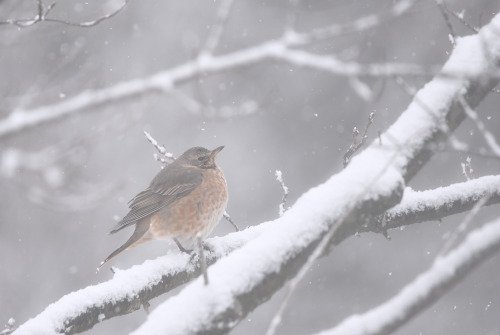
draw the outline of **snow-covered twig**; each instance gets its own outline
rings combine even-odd
[[[154,154],[154,159],[164,164],[168,164],[175,160],[175,158],[172,153],[168,152],[164,146],[158,144],[158,143],[147,131],[143,131],[146,138],[155,148],[161,156]]]
[[[14,25],[21,28],[29,27],[41,22],[49,22],[62,24],[71,26],[82,27],[92,27],[107,19],[113,17],[123,10],[128,3],[129,0],[124,0],[123,4],[118,8],[114,11],[98,18],[94,20],[89,21],[77,22],[72,22],[64,20],[53,18],[47,17],[54,8],[57,3],[55,1],[46,7],[44,5],[42,0],[37,0],[37,14],[33,18],[21,19],[12,19],[0,20],[0,25]]]
[[[316,335],[376,335],[389,334],[403,325],[437,300],[461,280],[465,276],[490,257],[500,250],[500,218],[489,223],[485,226],[470,233],[462,243],[445,256],[437,258],[429,270],[419,275],[414,281],[407,285],[395,296],[386,302],[363,314],[350,316],[334,328],[319,333]]]
[[[282,189],[283,193],[283,194],[280,205],[279,206],[279,216],[282,217],[286,210],[286,202],[289,191],[287,186],[285,185],[282,174],[282,171],[276,169],[275,173],[276,179],[279,183]]]
[[[16,329],[15,326],[15,322],[16,322],[14,318],[9,318],[8,322],[7,323],[2,331],[0,331],[0,335],[10,335]]]
[[[475,179],[474,178],[474,171],[471,165],[471,158],[468,156],[465,163],[461,163],[462,173],[466,179],[467,180]]]
[[[367,132],[369,128],[373,122],[375,115],[376,114],[373,112],[369,114],[369,115],[367,123],[365,127],[363,135],[360,142],[358,144],[357,139],[357,138],[359,134],[359,130],[355,127],[354,127],[352,135],[353,135],[353,140],[349,148],[345,154],[344,153],[343,164],[344,168],[348,165],[353,154],[357,151],[366,143],[367,137]]]

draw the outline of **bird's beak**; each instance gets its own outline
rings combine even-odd
[[[225,146],[221,146],[211,151],[211,157],[214,158],[215,158],[215,157],[224,147]]]

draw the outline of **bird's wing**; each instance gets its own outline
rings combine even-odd
[[[160,171],[153,180],[148,188],[135,196],[131,201],[129,206],[131,211],[119,222],[112,228],[111,233],[114,233],[130,225],[143,218],[156,212],[162,208],[171,204],[175,201],[189,194],[201,184],[202,180],[202,172],[197,168],[192,168],[173,166],[167,166],[164,170]]]

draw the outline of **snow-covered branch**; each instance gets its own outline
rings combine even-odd
[[[148,316],[148,321],[137,330],[137,334],[167,333],[172,334],[191,334],[209,332],[225,333],[231,329],[249,312],[268,299],[290,279],[295,276],[326,234],[335,228],[331,242],[338,243],[358,231],[360,222],[375,226],[373,218],[385,212],[401,200],[406,180],[410,179],[431,156],[438,143],[446,138],[465,116],[456,97],[462,94],[473,109],[497,82],[497,78],[488,76],[500,62],[500,40],[495,32],[500,25],[500,15],[492,23],[481,30],[479,35],[458,39],[456,48],[442,71],[446,72],[467,69],[467,76],[458,78],[439,76],[425,86],[398,120],[381,136],[383,145],[377,140],[352,160],[348,167],[325,182],[302,195],[291,209],[278,219],[226,237],[207,241],[215,251],[209,255],[209,263],[213,263],[215,258],[228,254],[207,269],[211,284],[205,286],[200,278],[188,286],[179,294],[161,305]],[[157,288],[177,282],[183,283],[194,277],[198,269],[181,256],[167,256],[118,273],[112,281],[69,294],[18,329],[17,334],[29,333],[31,329],[42,329],[48,333],[63,329],[70,331],[89,328],[99,321],[123,312],[139,308],[141,304],[151,298],[150,293],[166,288]],[[186,66],[177,72],[177,80],[183,81],[197,71]],[[241,59],[234,57],[223,64],[243,64]],[[211,72],[219,69],[217,61],[209,61]],[[139,92],[141,83],[137,82],[133,90],[122,88],[127,92]],[[159,75],[155,85],[166,84]],[[261,59],[258,52],[253,59]],[[433,109],[424,108],[422,102]],[[165,273],[168,281],[162,281]],[[123,307],[115,309],[123,302]]]
[[[328,38],[342,33],[342,29],[331,26],[324,29],[315,30],[310,33],[295,33],[294,39],[287,35],[275,40],[267,41],[255,46],[222,55],[215,56],[208,52],[203,52],[195,59],[147,77],[122,82],[106,88],[85,91],[60,102],[30,109],[16,109],[0,121],[0,138],[21,131],[65,117],[78,112],[95,110],[90,108],[156,91],[163,92],[171,92],[175,87],[202,75],[208,75],[252,65],[261,62],[271,60],[288,63],[294,66],[308,68],[327,72],[335,75],[348,77],[369,76],[375,77],[400,75],[413,76],[432,75],[439,72],[439,67],[428,68],[412,64],[393,63],[363,64],[357,62],[343,61],[332,56],[315,54],[308,51],[294,49],[299,46],[305,46],[321,38]],[[412,1],[403,1],[391,10],[392,15],[400,15],[406,12],[411,6]],[[462,77],[469,75],[458,69],[450,73],[442,72],[441,75]],[[358,28],[380,21],[367,18],[363,24],[357,23]]]
[[[382,136],[384,144],[396,139],[401,145],[383,147],[374,143],[352,161],[348,167],[325,182],[302,195],[291,209],[278,219],[259,236],[220,260],[208,269],[211,284],[206,287],[200,279],[194,281],[176,296],[163,303],[149,315],[148,320],[133,334],[151,334],[162,333],[177,334],[226,333],[253,309],[268,299],[285,284],[288,279],[296,275],[325,236],[334,229],[332,243],[338,242],[351,235],[359,223],[385,211],[401,198],[405,180],[410,179],[428,160],[432,154],[431,146],[439,143],[463,120],[464,114],[457,100],[457,95],[464,95],[470,105],[476,106],[498,81],[488,76],[492,68],[497,67],[500,62],[500,40],[496,34],[500,25],[500,14],[490,24],[482,28],[478,35],[459,39],[455,48],[443,71],[469,66],[470,79],[455,79],[435,78],[416,94],[419,103],[414,101],[395,123]],[[432,106],[432,111],[422,105]],[[476,59],[471,67],[470,59]]]
[[[118,271],[116,276],[109,281],[83,289],[65,296],[34,318],[23,325],[21,329],[34,329],[49,321],[55,329],[65,332],[77,333],[91,328],[98,323],[117,316],[127,314],[140,308],[141,304],[161,295],[197,277],[200,273],[197,262],[189,262],[188,258],[178,254],[169,254],[122,271]],[[382,229],[390,229],[425,220],[437,220],[449,215],[469,210],[478,200],[488,193],[494,194],[487,204],[500,203],[500,176],[481,178],[430,191],[417,192],[407,188],[400,204],[386,212],[386,226],[371,225],[362,228],[361,232],[378,232]],[[208,264],[213,264],[219,259],[254,239],[274,223],[269,222],[252,227],[241,232],[209,239],[205,242],[214,251],[206,255]],[[432,211],[428,216],[424,211]],[[136,279],[141,276],[141,280]]]
[[[111,280],[76,291],[66,295],[56,302],[50,305],[40,314],[26,322],[16,330],[15,334],[28,334],[41,333],[45,334],[56,333],[74,334],[90,329],[95,325],[103,321],[120,315],[124,315],[140,309],[142,304],[147,304],[150,300],[183,284],[199,276],[201,272],[197,259],[190,259],[189,255],[175,252],[143,263],[126,270],[115,270],[114,276]],[[205,242],[213,252],[205,254],[207,265],[211,265],[218,259],[226,255],[259,235],[265,229],[267,225],[259,225],[240,232],[210,239]]]
[[[402,198],[401,203],[390,209],[382,216],[377,219],[377,223],[379,228],[375,231],[384,231],[416,223],[435,220],[439,220],[447,216],[467,211],[473,208],[476,203],[481,199],[485,197],[489,197],[486,205],[496,204],[500,203],[500,176],[486,176],[480,178],[461,183],[426,191],[415,191],[410,188],[406,188]],[[373,227],[369,226],[369,231],[374,231]],[[363,226],[360,232],[365,231]]]
[[[343,334],[356,335],[376,335],[389,334],[400,327],[437,300],[461,280],[464,276],[468,274],[494,254],[500,250],[500,218],[481,228],[471,232],[461,244],[445,256],[437,259],[429,270],[419,275],[414,281],[407,285],[394,297],[379,306],[360,315],[353,315],[349,317],[334,328],[317,334],[318,335],[339,335]]]

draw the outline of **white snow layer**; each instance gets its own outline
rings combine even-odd
[[[361,315],[353,315],[347,318],[336,327],[332,329],[318,333],[317,335],[362,335],[379,334],[386,327],[408,316],[419,303],[430,297],[435,289],[453,282],[458,271],[467,267],[479,257],[481,262],[483,252],[500,246],[500,218],[470,233],[460,245],[445,256],[437,259],[429,270],[421,274],[412,282],[406,286],[393,298],[373,309]]]
[[[421,209],[432,209],[437,210],[443,206],[461,200],[466,201],[471,198],[478,200],[482,197],[492,195],[500,192],[500,176],[486,176],[475,179],[466,182],[458,183],[445,187],[439,187],[433,190],[421,191],[415,191],[408,187],[406,188],[400,203],[392,208],[386,213],[390,216],[397,216],[418,211]]]
[[[13,334],[59,334],[56,330],[64,328],[64,322],[77,316],[90,308],[103,305],[107,303],[137,296],[140,291],[154,285],[160,281],[163,275],[172,274],[183,271],[189,270],[192,265],[189,261],[190,256],[178,253],[172,253],[153,260],[148,260],[127,270],[118,270],[111,280],[70,293],[64,296],[56,302],[50,305],[40,314],[21,325]],[[261,233],[265,225],[259,225],[238,233],[229,234],[223,237],[218,237],[207,240],[206,242],[219,258],[238,248],[248,240],[253,239]]]

